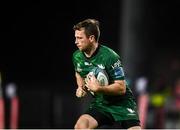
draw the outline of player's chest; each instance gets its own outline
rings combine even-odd
[[[103,61],[97,60],[90,61],[86,60],[82,60],[81,62],[77,63],[77,70],[81,75],[82,76],[84,77],[85,76],[95,67],[98,67],[102,69],[105,69],[105,63],[101,62]]]

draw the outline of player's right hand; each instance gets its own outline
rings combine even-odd
[[[79,87],[76,89],[76,96],[80,98],[85,96],[87,94],[86,91]]]

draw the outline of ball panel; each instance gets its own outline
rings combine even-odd
[[[99,83],[101,86],[105,86],[109,84],[109,79],[108,75],[105,70],[102,69],[98,67],[93,68],[89,73],[88,72],[87,78],[90,78],[92,74],[93,75],[94,75],[99,82]],[[89,90],[88,91],[93,95],[95,95],[95,93]]]
[[[93,68],[91,71],[90,71],[88,75],[92,75],[92,74],[96,77],[99,82],[101,86],[104,86],[109,84],[109,79],[107,74],[106,71],[98,67]]]
[[[107,74],[102,73],[104,72],[100,72],[96,75],[98,76],[96,77],[102,87],[103,86],[108,85],[108,79],[106,75]]]

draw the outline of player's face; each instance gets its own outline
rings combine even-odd
[[[75,30],[75,43],[79,49],[81,51],[85,51],[90,47],[91,41],[90,40],[86,35],[84,31],[84,29],[80,29],[82,30]]]

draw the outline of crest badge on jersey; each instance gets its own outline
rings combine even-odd
[[[102,64],[98,64],[100,65],[96,65],[101,69],[105,69],[105,66]]]

